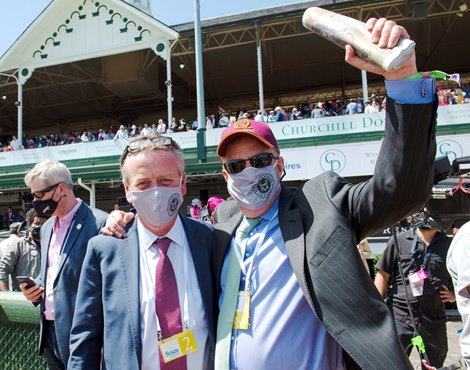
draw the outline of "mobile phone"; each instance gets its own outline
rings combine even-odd
[[[33,278],[26,276],[17,276],[16,279],[21,283],[27,283],[26,288],[30,288],[33,286],[34,286],[38,284],[33,280]]]

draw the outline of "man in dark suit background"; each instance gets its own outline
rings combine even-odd
[[[50,160],[45,160],[35,165],[25,176],[25,183],[30,189],[33,196],[33,206],[40,216],[47,217],[52,216],[43,225],[41,229],[41,257],[40,280],[37,285],[27,288],[24,282],[20,287],[27,299],[36,304],[40,303],[41,311],[40,319],[41,323],[39,345],[39,354],[45,349],[47,362],[49,369],[65,369],[69,355],[69,340],[80,273],[87,246],[89,239],[98,234],[107,216],[105,212],[91,208],[73,194],[73,184],[70,172],[66,166],[59,162]]]
[[[68,369],[99,369],[102,361],[102,369],[194,369],[212,369],[215,343],[215,293],[210,264],[212,234],[209,226],[178,214],[186,189],[183,152],[179,146],[170,137],[158,136],[138,137],[130,142],[121,156],[121,170],[127,199],[136,209],[137,217],[124,239],[101,235],[90,240],[79,284],[77,303],[71,335],[71,354]],[[161,269],[168,259],[172,270],[163,277]],[[166,250],[159,246],[166,241]]]
[[[417,73],[414,54],[404,67],[392,72],[387,72],[356,57],[353,48],[346,46],[346,61],[358,68],[383,75],[386,79],[388,93],[385,135],[373,178],[355,186],[331,171],[307,181],[301,189],[291,190],[281,185],[284,163],[275,136],[266,124],[243,119],[224,131],[217,149],[223,165],[223,174],[228,184],[228,190],[235,200],[221,204],[216,211],[214,262],[220,309],[217,330],[215,369],[242,368],[265,369],[412,369],[411,365],[398,340],[392,317],[364,267],[356,247],[359,241],[421,207],[427,198],[432,179],[432,167],[435,154],[435,81],[428,79],[398,81]],[[372,33],[372,41],[383,47],[393,47],[400,36],[409,37],[406,30],[392,22],[383,19],[369,21],[368,26]],[[248,230],[243,227],[248,223],[252,224]]]

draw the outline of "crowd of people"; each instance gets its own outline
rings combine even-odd
[[[278,106],[268,111],[251,112],[243,109],[233,115],[222,111],[217,114],[212,114],[206,117],[205,129],[210,129],[227,127],[240,119],[251,119],[268,123],[342,115],[366,113],[376,113],[386,110],[386,97],[380,98],[372,95],[367,103],[361,98],[345,100],[331,100],[323,102],[306,102],[288,109]],[[70,132],[66,133],[44,134],[36,137],[30,136],[25,137],[22,146],[16,136],[12,136],[10,140],[0,138],[0,151],[16,151],[22,149],[29,149],[46,147],[85,142],[123,139],[135,137],[141,134],[146,135],[157,132],[162,133],[185,132],[198,129],[198,120],[189,123],[184,119],[177,120],[174,116],[169,126],[163,119],[159,118],[156,124],[122,125],[117,129],[112,126],[107,129],[91,130],[85,130],[75,133]],[[470,89],[468,85],[463,85],[458,89],[446,89],[438,88],[437,93],[439,106],[470,103]]]
[[[410,80],[417,72],[415,58],[411,57],[399,70],[386,71],[362,59],[346,44],[344,60],[356,68],[379,74],[385,78],[388,91],[385,132],[373,176],[367,181],[353,184],[332,171],[315,176],[297,190],[282,184],[286,164],[273,132],[267,123],[244,117],[223,131],[216,152],[222,162],[222,173],[232,200],[215,199],[214,225],[201,221],[204,207],[198,199],[193,199],[191,217],[179,214],[187,189],[184,159],[181,147],[173,138],[155,133],[137,136],[128,142],[121,155],[120,166],[126,198],[136,213],[115,211],[110,215],[88,206],[74,194],[71,173],[63,163],[50,160],[39,162],[25,175],[25,183],[33,196],[33,206],[38,216],[48,218],[40,230],[41,264],[35,281],[22,283],[19,288],[30,302],[40,307],[40,351],[45,353],[49,369],[156,369],[201,369],[366,369],[413,369],[404,347],[411,345],[400,337],[400,321],[383,300],[383,292],[375,287],[358,251],[357,244],[372,234],[419,210],[428,198],[436,149],[436,93],[434,79]],[[410,282],[443,301],[450,297],[441,285],[446,283],[430,265],[443,260],[441,245],[449,245],[439,232],[412,233],[412,243],[406,243]],[[401,37],[409,38],[407,31],[392,21],[370,19],[366,25],[375,44],[394,47]],[[386,279],[395,268],[396,255],[387,250],[378,275]],[[458,306],[470,301],[468,279]],[[391,299],[400,298],[399,282],[392,282]],[[425,306],[418,303],[418,320],[429,320],[420,310]],[[465,333],[469,332],[468,311],[464,318]],[[468,352],[468,339],[461,342],[464,354]],[[442,359],[429,356],[438,368]],[[423,363],[423,368],[432,369],[434,364]],[[432,257],[427,245],[438,255]],[[457,243],[467,240],[459,237]]]

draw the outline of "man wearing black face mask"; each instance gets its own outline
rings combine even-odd
[[[108,214],[99,210],[90,208],[81,200],[75,197],[73,190],[73,182],[70,172],[66,166],[59,162],[50,160],[45,160],[35,165],[25,176],[25,183],[30,188],[33,198],[34,209],[42,216],[50,217],[41,230],[41,259],[40,278],[37,285],[27,288],[25,283],[20,285],[20,289],[29,301],[41,305],[39,354],[45,349],[47,363],[50,370],[65,370],[69,355],[69,339],[75,305],[75,300],[79,278],[88,240],[97,235]]]
[[[28,235],[20,238],[9,244],[3,256],[0,260],[0,290],[10,290],[9,279],[10,275],[12,279],[12,291],[20,291],[19,284],[16,280],[16,276],[29,276],[35,278],[39,275],[40,269],[40,246],[39,231],[42,225],[48,218],[39,217],[35,209],[30,209],[26,215],[26,221],[28,228]]]

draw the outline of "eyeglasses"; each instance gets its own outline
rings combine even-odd
[[[170,147],[174,142],[171,137],[161,136],[152,138],[146,137],[135,139],[129,142],[125,148],[121,157],[121,165],[123,164],[128,154],[138,151],[145,147],[149,141],[157,147],[158,146]]]
[[[277,159],[279,158],[272,153],[259,153],[247,159],[242,159],[232,160],[226,161],[223,165],[226,170],[229,174],[235,174],[239,173],[244,170],[246,166],[246,162],[250,163],[252,167],[259,168],[263,168],[269,166],[272,162],[273,159]]]
[[[60,182],[45,188],[45,189],[33,192],[32,191],[32,195],[36,198],[40,199],[44,197],[46,193],[52,190],[57,187],[60,183]]]

